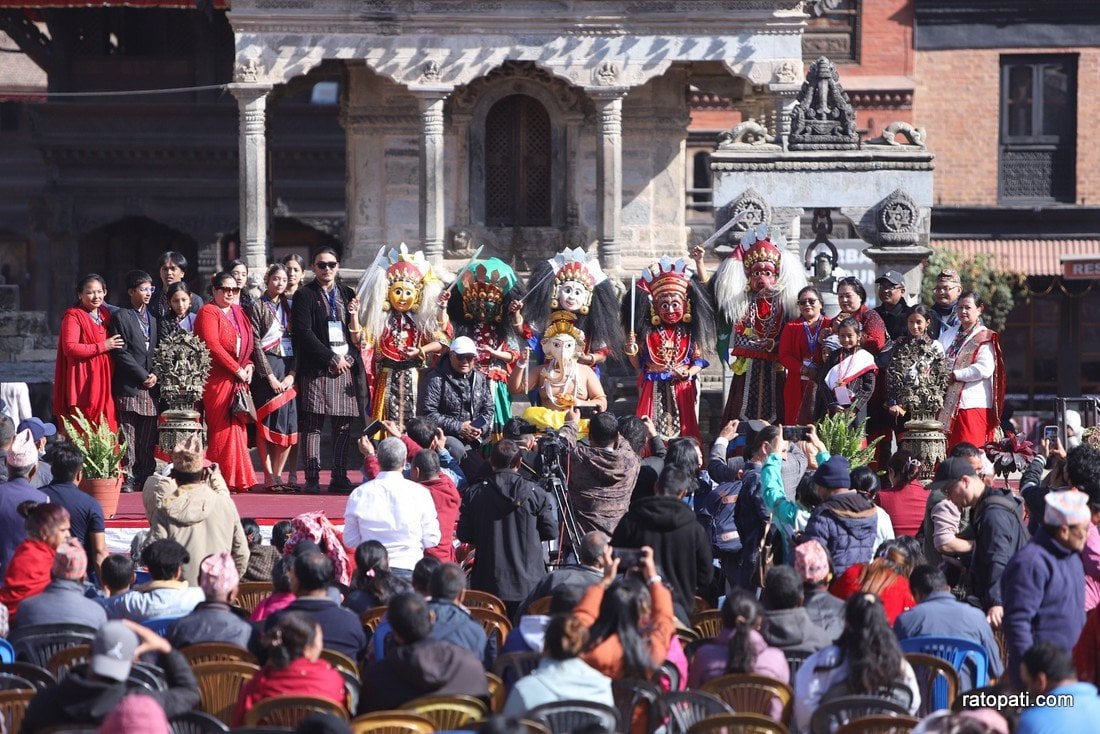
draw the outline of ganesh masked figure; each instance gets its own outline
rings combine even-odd
[[[360,322],[363,330],[363,359],[370,398],[371,420],[392,420],[402,427],[408,419],[414,416],[417,399],[418,370],[426,365],[429,356],[444,349],[449,330],[445,308],[447,300],[442,284],[421,252],[410,253],[403,243],[398,250],[392,250],[364,273],[358,289],[361,302]]]
[[[551,259],[539,262],[533,270],[528,280],[529,286],[523,309],[527,328],[521,339],[527,340],[536,356],[536,361],[541,361],[539,350],[539,337],[562,312],[572,314],[574,326],[586,335],[588,342],[579,344],[578,360],[581,364],[594,367],[599,375],[599,367],[623,341],[624,337],[618,317],[619,299],[614,287],[596,260],[591,260],[582,248],[564,250]]]
[[[765,224],[743,233],[738,246],[716,271],[712,285],[720,320],[718,353],[730,363],[733,375],[722,421],[758,419],[776,423],[782,421],[784,376],[778,353],[780,335],[789,317],[798,315],[797,294],[806,284],[804,268],[792,258],[784,259],[785,238],[777,233],[770,234]]]
[[[524,332],[523,317],[519,309],[524,289],[518,282],[513,269],[497,257],[470,263],[457,276],[457,289],[461,298],[452,299],[448,305],[448,312],[456,334],[470,337],[478,347],[477,368],[489,378],[494,397],[493,435],[500,435],[504,425],[511,417],[511,403],[507,382],[514,364],[521,354],[521,345],[517,333]]]
[[[698,391],[697,374],[709,364],[703,354],[715,337],[715,321],[713,305],[704,287],[694,275],[694,268],[683,259],[674,260],[665,256],[644,271],[641,279],[623,307],[630,334],[626,342],[626,352],[632,364],[640,373],[638,377],[639,394],[636,415],[651,417],[660,435],[667,437],[682,435],[701,439],[697,413]]]
[[[552,313],[550,323],[541,336],[541,347],[545,360],[541,367],[532,363],[530,349],[519,359],[509,379],[509,387],[513,393],[532,393],[538,395],[538,404],[530,407],[523,413],[523,418],[540,429],[549,428],[560,429],[564,424],[566,411],[571,408],[594,408],[602,411],[607,409],[607,399],[599,379],[593,368],[579,362],[579,355],[584,354],[585,334],[576,328],[574,315],[566,310]],[[581,420],[581,434],[587,434],[587,420]]]

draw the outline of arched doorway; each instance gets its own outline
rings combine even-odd
[[[188,283],[194,289],[201,283],[198,274],[198,248],[195,238],[146,217],[128,217],[96,229],[84,236],[80,242],[79,269],[80,274],[98,272],[108,280],[108,300],[114,303],[128,302],[123,279],[128,271],[138,269],[148,271],[159,284],[157,260],[165,251],[177,251],[188,259]]]
[[[485,223],[489,226],[551,226],[553,208],[552,129],[549,115],[545,107],[533,97],[522,94],[514,94],[498,100],[490,109],[485,120]]]

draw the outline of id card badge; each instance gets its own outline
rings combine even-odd
[[[838,386],[833,390],[837,403],[842,406],[849,406],[852,402],[851,394],[849,390],[846,386]]]
[[[294,353],[292,339],[288,336],[283,336],[280,341],[281,350],[284,357],[293,357]]]
[[[339,321],[328,321],[328,338],[330,347],[335,355],[340,356],[348,355],[348,346],[344,338],[343,324]]]

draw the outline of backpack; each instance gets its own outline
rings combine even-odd
[[[735,508],[742,484],[741,479],[722,483],[712,490],[707,498],[706,508],[712,519],[710,530],[712,546],[721,551],[736,552],[742,550],[742,543],[735,522]]]

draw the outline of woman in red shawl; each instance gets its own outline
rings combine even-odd
[[[784,386],[784,425],[805,425],[812,421],[815,410],[818,373],[824,362],[821,347],[831,321],[822,314],[822,299],[819,291],[810,285],[798,291],[797,300],[801,316],[799,320],[789,321],[784,327],[779,339],[779,362],[788,370]]]
[[[16,549],[7,567],[0,593],[0,603],[6,607],[11,617],[15,617],[21,601],[41,593],[51,581],[51,570],[57,549],[70,539],[70,516],[65,508],[55,503],[21,503],[20,512],[26,512],[26,537]],[[33,505],[30,509],[24,505]]]
[[[203,394],[204,411],[209,434],[206,455],[209,460],[218,464],[231,492],[246,492],[257,483],[249,452],[246,425],[230,413],[236,391],[247,390],[253,373],[251,358],[253,347],[253,331],[249,317],[238,304],[241,290],[232,274],[220,272],[212,280],[214,302],[205,304],[200,310],[195,323],[195,333],[210,349],[212,366]]]
[[[71,419],[77,407],[91,423],[106,420],[112,431],[117,430],[116,414],[111,391],[112,363],[109,352],[124,347],[121,335],[108,336],[110,313],[105,305],[106,287],[104,279],[99,274],[89,274],[79,281],[77,287],[78,303],[64,312],[61,321],[54,381],[54,411],[60,417]]]

